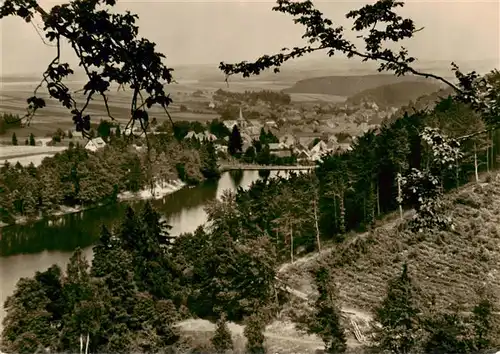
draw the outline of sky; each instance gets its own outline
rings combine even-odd
[[[118,0],[117,10],[129,10],[139,15],[140,35],[157,43],[158,49],[167,56],[167,65],[172,66],[184,64],[217,64],[221,61],[232,62],[255,59],[261,55],[274,53],[282,48],[302,44],[303,26],[294,24],[290,16],[271,11],[274,1],[238,0],[222,0],[200,1],[184,0],[130,1]],[[405,2],[405,8],[397,10],[403,15],[411,17],[418,27],[425,27],[417,36],[405,45],[413,56],[423,60],[444,60],[461,62],[474,60],[495,59],[499,64],[500,50],[500,0],[432,0],[426,1],[410,0]],[[39,73],[44,70],[53,57],[54,49],[43,44],[34,26],[18,18],[11,17],[0,20],[0,75]],[[328,0],[330,1],[313,1],[317,7],[336,23],[350,27],[350,20],[346,20],[344,15],[350,10],[358,8],[370,2]],[[47,10],[60,1],[40,0],[40,4]],[[63,53],[70,63],[76,63],[68,48],[64,48]],[[319,58],[321,53],[310,58]]]

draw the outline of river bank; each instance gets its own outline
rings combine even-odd
[[[130,201],[157,199],[160,199],[185,187],[187,185],[179,179],[166,182],[156,183],[153,189],[149,188],[144,188],[136,192],[125,191],[118,194],[117,198],[117,202]],[[15,225],[25,225],[34,222],[53,217],[59,217],[77,213],[102,207],[110,203],[99,203],[89,206],[74,206],[72,207],[63,205],[59,206],[59,210],[55,210],[47,215],[42,215],[29,217],[23,216],[13,216],[14,222],[10,223],[0,222],[0,228]]]

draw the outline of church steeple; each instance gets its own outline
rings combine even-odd
[[[240,105],[239,117],[237,121],[239,128],[246,128],[247,124],[247,123],[244,117],[243,118],[242,109]]]

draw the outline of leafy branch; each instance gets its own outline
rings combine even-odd
[[[351,11],[344,16],[353,20],[352,32],[362,33],[356,37],[364,41],[364,49],[357,48],[355,44],[345,38],[343,26],[335,26],[332,20],[328,18],[309,0],[300,1],[284,0],[277,0],[277,5],[271,10],[292,16],[295,24],[299,24],[305,27],[305,31],[302,37],[309,43],[303,47],[283,48],[279,53],[271,55],[264,55],[253,62],[244,61],[234,64],[220,63],[219,67],[226,75],[226,82],[230,75],[241,74],[245,77],[256,75],[267,69],[273,69],[275,73],[279,72],[282,65],[286,62],[317,51],[326,51],[328,56],[332,57],[337,54],[343,54],[350,58],[358,57],[364,62],[371,61],[378,62],[378,72],[388,71],[400,76],[408,74],[437,80],[452,88],[456,93],[458,99],[469,104],[483,115],[487,123],[499,123],[499,111],[500,93],[497,85],[496,90],[486,78],[481,77],[474,71],[464,75],[455,63],[451,63],[452,69],[458,81],[457,85],[443,77],[430,73],[417,70],[412,65],[417,59],[409,55],[408,50],[402,46],[397,50],[388,49],[386,43],[395,43],[411,38],[424,28],[417,28],[412,19],[402,17],[394,11],[399,7],[403,7],[405,3],[394,0],[378,0],[375,4],[364,6],[357,10]],[[498,78],[498,71],[491,74]]]
[[[137,121],[145,134],[149,121],[148,109],[155,105],[161,106],[173,124],[167,108],[172,101],[169,95],[165,93],[164,84],[170,84],[173,80],[171,72],[174,70],[163,65],[164,55],[155,51],[155,43],[143,38],[138,38],[138,28],[135,24],[138,16],[127,11],[123,14],[110,13],[109,9],[116,4],[116,0],[73,0],[66,4],[53,6],[49,13],[39,6],[36,0],[6,0],[0,8],[0,19],[9,16],[18,16],[31,23],[37,14],[42,18],[44,25],[43,30],[49,43],[55,43],[56,55],[47,68],[39,85],[35,88],[33,96],[27,99],[28,106],[26,115],[20,119],[26,119],[29,125],[37,110],[46,106],[45,100],[37,95],[39,90],[45,84],[50,97],[57,99],[62,105],[70,111],[77,130],[90,138],[90,115],[85,112],[95,95],[102,96],[109,119],[116,120],[110,112],[108,92],[111,84],[115,83],[120,87],[128,86],[132,91],[132,99],[130,105],[130,117],[126,128],[132,130]],[[79,105],[63,80],[75,73],[69,64],[60,62],[61,40],[67,40],[79,60],[79,65],[84,69],[87,80],[82,89],[86,99]]]
[[[401,205],[404,201],[415,208],[416,213],[411,224],[412,229],[421,232],[425,230],[436,228],[443,229],[453,226],[451,218],[441,215],[444,208],[442,198],[443,192],[441,186],[441,182],[438,176],[443,170],[456,168],[458,161],[464,156],[460,149],[460,145],[458,141],[440,133],[438,129],[426,127],[420,135],[423,142],[430,147],[432,160],[428,167],[421,171],[413,167],[404,177],[400,174],[397,175],[403,189],[403,197],[397,199]]]

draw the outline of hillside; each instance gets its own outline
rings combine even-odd
[[[400,107],[405,105],[412,101],[416,100],[422,96],[431,94],[440,90],[440,87],[437,83],[429,82],[409,81],[379,86],[375,88],[365,90],[352,96],[347,99],[346,104],[351,105],[358,105],[364,102],[375,102],[378,106],[383,108],[388,107]]]
[[[387,75],[381,74],[379,75],[368,75],[346,76],[334,76],[318,77],[299,81],[290,88],[283,90],[286,93],[293,93],[326,94],[349,97],[357,94],[363,91],[375,88],[381,86],[404,82],[433,82],[428,79],[412,76],[397,77],[393,75]]]
[[[446,88],[421,96],[415,100],[412,100],[412,102],[401,107],[395,112],[394,117],[395,118],[403,116],[405,112],[412,113],[415,109],[416,111],[423,110],[430,110],[434,108],[436,104],[441,98],[445,98],[454,93],[453,88]]]
[[[282,267],[280,277],[296,290],[309,295],[315,294],[309,272],[321,262],[326,262],[334,273],[338,283],[342,308],[354,308],[367,312],[378,306],[385,295],[387,281],[400,273],[403,262],[407,260],[411,275],[421,292],[416,299],[422,309],[427,309],[433,297],[438,310],[448,309],[451,304],[463,305],[462,311],[470,311],[477,301],[476,291],[485,281],[494,293],[500,294],[500,175],[489,183],[472,183],[454,192],[447,196],[449,211],[457,225],[455,231],[442,232],[418,236],[397,226],[399,222],[395,220],[364,234],[352,236],[345,243],[310,257],[298,260],[295,264]]]

